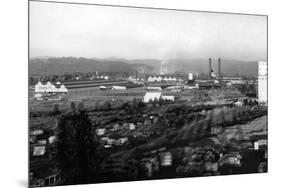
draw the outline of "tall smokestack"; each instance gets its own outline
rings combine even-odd
[[[210,57],[209,60],[209,77],[211,80],[211,76],[213,75],[211,75],[212,67],[212,62],[210,61],[212,61]]]
[[[218,74],[220,80],[221,78],[221,59],[219,57],[218,62]]]
[[[218,77],[220,86],[221,88],[221,81],[222,77],[221,70],[221,58],[219,58],[218,61]]]

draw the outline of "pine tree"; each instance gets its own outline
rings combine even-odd
[[[57,129],[57,140],[55,144],[53,159],[61,173],[61,175],[64,180],[64,184],[72,184],[89,183],[94,182],[95,178],[96,178],[100,161],[100,158],[96,150],[98,146],[98,142],[95,134],[93,128],[91,121],[88,116],[86,112],[82,111],[78,112],[73,111],[60,117]]]
[[[59,109],[59,104],[55,103],[57,104],[54,104],[53,111],[53,115],[57,115],[61,113]]]
[[[70,106],[72,111],[75,111],[76,110],[76,106],[74,102],[71,102]]]
[[[84,103],[83,102],[79,102],[78,107],[78,111],[80,112],[85,110]]]

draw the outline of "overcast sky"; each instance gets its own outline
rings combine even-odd
[[[106,58],[113,57],[133,59],[140,58],[155,58],[159,59],[176,58],[206,58],[210,57],[215,58],[220,57],[226,59],[232,59],[249,61],[252,60],[266,60],[267,54],[267,20],[265,16],[256,16],[197,12],[131,8],[87,5],[68,4],[40,2],[30,2],[30,57],[43,56],[68,56],[94,58]]]

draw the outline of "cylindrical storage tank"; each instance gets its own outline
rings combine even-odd
[[[209,58],[209,77],[212,78],[212,73],[211,75],[212,69],[212,60],[213,59]]]
[[[193,80],[193,73],[189,73],[188,76],[188,80]]]

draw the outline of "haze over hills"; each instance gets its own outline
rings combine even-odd
[[[201,73],[203,72],[208,73],[209,68],[208,59],[170,59],[164,63],[163,68],[164,73],[169,72],[169,73],[182,72],[184,71],[185,73],[190,72],[196,72]],[[228,60],[222,59],[221,69],[223,75],[232,76],[257,76],[258,74],[258,62],[256,61],[250,61],[248,62],[244,61],[232,60]],[[218,60],[216,59],[212,59],[212,68],[214,72],[218,72]]]
[[[160,66],[160,60],[130,60],[114,58],[104,59],[74,58],[76,57],[63,57],[59,58],[31,58],[29,64],[29,69],[31,74],[56,74],[68,72],[70,73],[77,72],[96,72],[94,71],[103,72],[125,72],[134,73],[137,71],[141,73],[158,73]]]
[[[96,59],[85,58],[67,57],[53,57],[45,58],[38,57],[36,58],[31,58],[29,64],[29,70],[31,74],[58,74],[67,72],[71,73],[76,72],[125,72],[133,73],[137,71],[140,73],[155,74],[160,74],[161,60],[155,59],[135,59],[131,60],[120,58]],[[194,72],[203,73],[208,73],[208,59],[170,59],[163,61],[163,69],[164,73],[168,74],[177,73],[175,72],[182,73]],[[238,75],[243,76],[257,76],[258,72],[258,62],[252,61],[253,62],[248,62],[233,60],[226,60],[222,59],[222,71],[223,75],[234,76]],[[217,60],[213,59],[212,63],[212,67],[215,72],[217,72]]]

